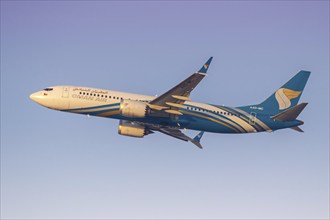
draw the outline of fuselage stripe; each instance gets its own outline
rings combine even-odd
[[[227,123],[232,125],[239,129],[241,132],[242,133],[248,133],[248,132],[245,127],[236,120],[242,120],[238,117],[234,116],[231,117],[233,118],[228,117],[228,118],[222,115],[218,114],[213,111],[211,111],[207,109],[192,105],[189,105],[185,104],[185,106],[188,106],[194,108],[198,108],[206,110],[206,112],[202,112],[205,114],[215,118],[219,120],[227,122]],[[243,122],[244,124],[246,123],[244,122]],[[212,115],[209,114],[211,113]],[[195,112],[194,110],[193,112]],[[234,118],[235,117],[237,118]]]
[[[81,111],[95,109],[109,107],[115,106],[121,104],[117,102],[115,103],[106,105],[102,105],[90,107],[80,108],[68,109],[68,111]]]
[[[114,106],[110,108],[106,108],[101,110],[102,109],[98,110],[97,109],[95,110],[86,110],[82,112],[79,112],[73,111],[77,113],[82,113],[96,115],[106,112],[116,110],[118,110],[118,106]]]
[[[240,115],[240,118],[250,125],[252,127],[257,131],[260,132],[260,131],[264,131],[264,130],[255,120],[255,123],[254,124],[250,123],[250,114],[249,114],[245,112],[241,112],[236,109],[227,107],[220,107],[219,105],[219,108],[224,109],[222,110],[228,111],[232,113]]]
[[[104,117],[108,117],[114,115],[119,114],[119,110],[117,109],[110,111],[99,114],[96,116]]]
[[[256,117],[255,118],[255,123],[262,127],[263,130],[259,130],[261,131],[264,131],[271,130],[268,126]],[[247,118],[250,114],[240,109],[236,108],[235,109],[235,110],[243,114],[244,114]]]
[[[200,105],[195,105],[191,102],[189,102],[183,105],[188,108],[181,108],[178,110],[185,114],[194,116],[217,123],[230,129],[237,133],[247,133],[252,132],[269,130],[269,127],[262,122],[257,118],[254,119],[254,123],[250,123],[250,114],[240,109],[228,107],[213,105],[206,104],[200,103]],[[113,103],[104,105],[99,105],[88,107],[84,107],[61,110],[75,113],[93,115],[103,117],[110,117],[119,114],[119,108],[120,102]],[[221,113],[224,112],[224,114]]]
[[[202,118],[208,120],[209,120],[222,125],[231,129],[232,130],[233,130],[237,133],[243,133],[238,129],[229,124],[225,124],[224,122],[211,117],[206,116],[197,114],[195,112],[191,112],[184,110],[181,111],[186,114],[191,115]]]

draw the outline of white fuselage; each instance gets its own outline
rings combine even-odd
[[[122,119],[117,117],[119,112],[118,110],[121,100],[132,100],[144,102],[148,102],[156,98],[156,96],[149,96],[137,94],[100,89],[76,86],[52,86],[50,91],[44,90],[34,93],[30,97],[39,104],[51,109],[89,115],[90,114],[95,116]],[[256,128],[250,124],[248,120],[243,120],[240,115],[234,114],[219,107],[207,104],[189,101],[186,101],[184,106],[180,111],[189,116],[200,119],[206,119],[211,122],[217,122],[222,124],[228,124],[227,127],[233,127],[239,133],[244,133],[257,132]],[[191,126],[185,126],[185,120],[181,120],[182,126],[190,129],[199,130],[198,124],[189,123]],[[208,124],[208,131],[213,132],[217,132],[218,127],[210,126]],[[92,110],[90,109],[97,107],[97,110]],[[115,111],[110,111],[112,107]],[[155,120],[157,124],[159,121]]]

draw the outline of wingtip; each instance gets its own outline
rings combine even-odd
[[[204,133],[204,131],[202,131],[198,133],[193,139],[198,142],[200,142],[201,139]]]
[[[207,61],[198,72],[201,73],[206,73],[213,58],[214,57],[210,57]]]
[[[191,142],[201,149],[203,149],[202,145],[201,145],[200,141],[204,133],[204,131],[202,131],[198,133],[191,141]]]

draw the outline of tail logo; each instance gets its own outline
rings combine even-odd
[[[295,98],[299,96],[301,93],[302,92],[292,90],[285,88],[281,88],[277,90],[275,94],[275,97],[279,105],[279,109],[282,110],[287,108],[291,106],[291,102],[290,100]]]

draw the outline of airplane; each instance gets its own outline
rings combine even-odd
[[[175,138],[185,141],[190,141],[198,147],[202,148],[200,141],[204,132],[223,133],[232,133],[236,134],[241,133],[270,132],[281,129],[290,128],[299,132],[304,132],[299,126],[305,123],[296,117],[301,113],[308,103],[298,103],[311,72],[302,70],[276,91],[264,101],[258,104],[236,107],[195,102],[191,100],[190,95],[193,90],[206,75],[213,57],[210,57],[200,70],[194,73],[180,83],[161,95],[157,96],[150,96],[116,91],[78,86],[51,86],[30,95],[31,99],[41,105],[51,109],[60,111],[108,118],[119,119],[118,133],[121,135],[141,138],[157,131]],[[196,130],[201,131],[193,138],[189,137],[181,131],[186,129]]]

